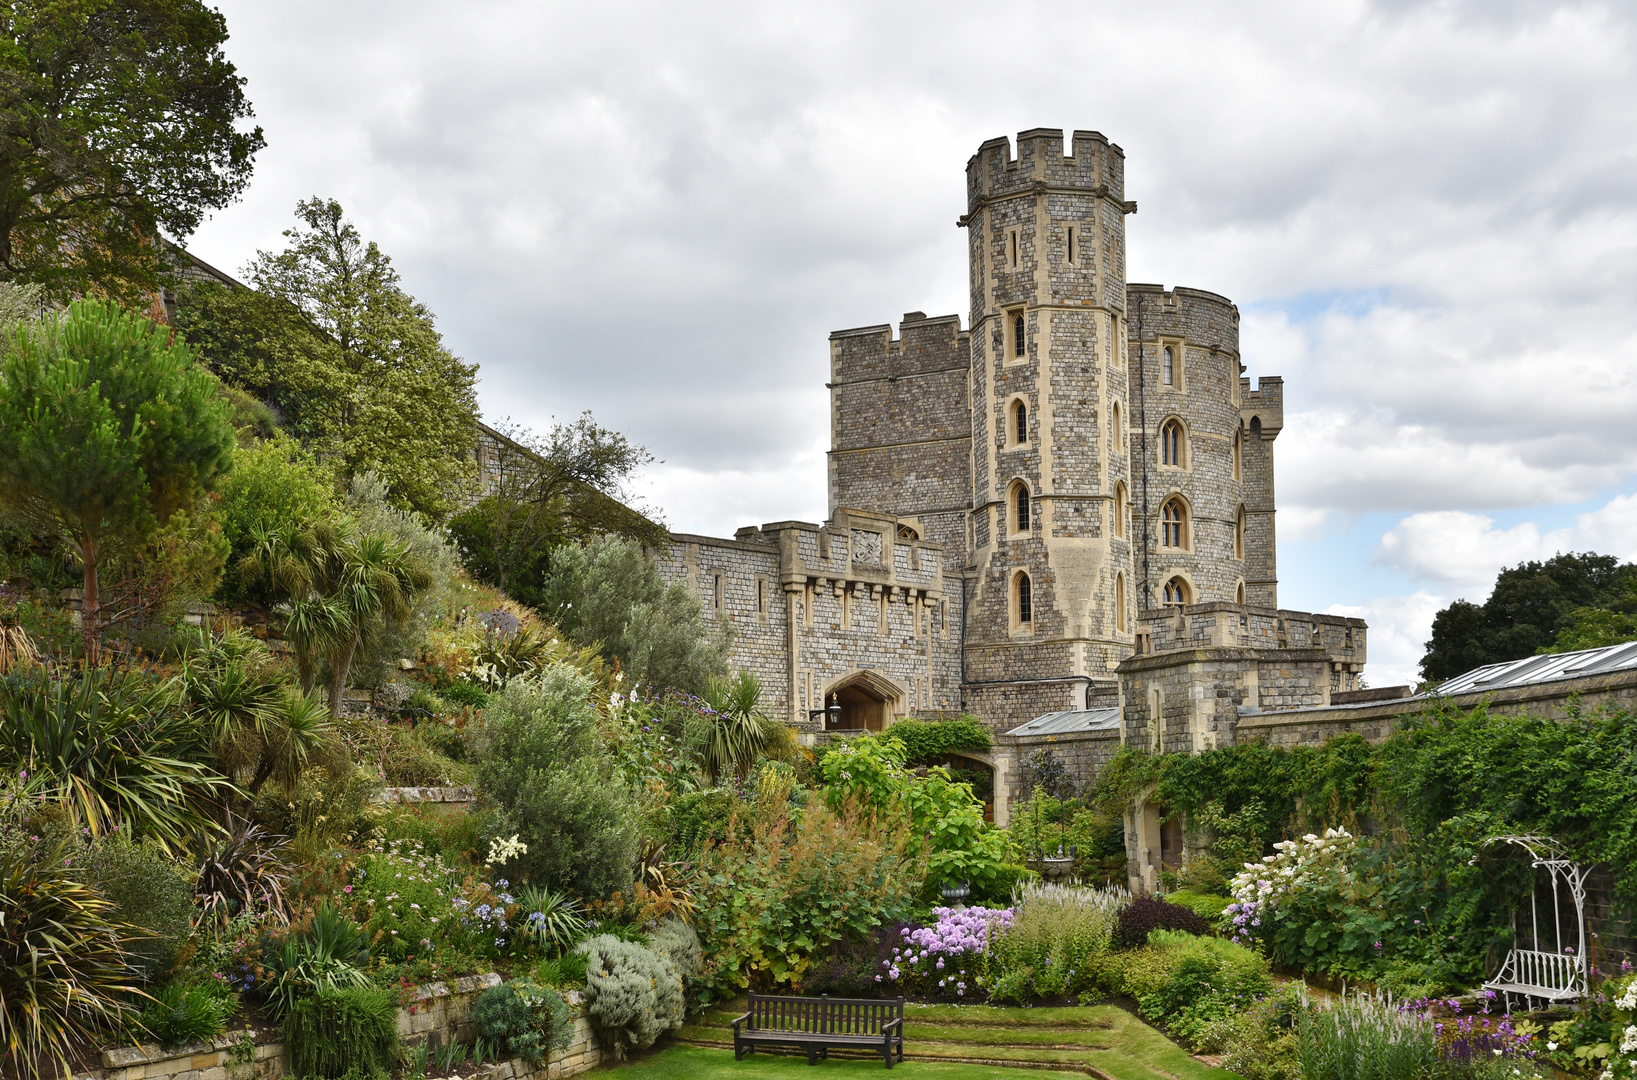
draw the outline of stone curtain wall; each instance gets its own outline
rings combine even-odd
[[[786,645],[789,604],[781,588],[778,546],[755,540],[732,540],[673,533],[670,544],[659,555],[661,573],[666,582],[681,581],[695,591],[703,605],[706,627],[728,626],[733,636],[729,666],[734,670],[750,670],[761,680],[764,692],[763,707],[773,717],[791,713]],[[721,579],[721,606],[717,607],[717,577]],[[761,610],[757,608],[760,588]]]
[[[965,513],[970,504],[969,342],[955,315],[932,318],[917,312],[905,314],[897,341],[887,325],[831,334],[831,403],[832,447],[828,454],[830,514],[842,507],[874,511],[910,522],[921,538],[958,552],[966,547]]]
[[[1121,745],[1118,731],[1110,730],[1057,735],[1022,737],[1003,736],[997,739],[997,747],[1010,758],[1005,780],[1005,800],[1012,815],[1031,794],[1028,771],[1030,757],[1042,750],[1050,750],[1063,763],[1069,777],[1079,790],[1087,790]],[[1002,795],[997,791],[996,806],[1002,802]]]
[[[76,1075],[76,1080],[276,1080],[289,1074],[289,1064],[282,1039],[276,1031],[266,1031],[255,1037],[244,1062],[234,1034],[215,1041],[166,1049],[153,1044],[102,1051],[100,1069]],[[398,1010],[398,1035],[405,1044],[437,1049],[450,1042],[470,1043],[477,1034],[468,1016],[472,1002],[484,989],[502,984],[501,976],[493,973],[454,980],[453,987],[437,982],[415,989],[409,1003]],[[587,1017],[581,994],[573,990],[566,994],[575,1028],[570,1046],[532,1065],[519,1059],[491,1064],[475,1075],[486,1080],[554,1080],[596,1068],[602,1062],[602,1052]]]

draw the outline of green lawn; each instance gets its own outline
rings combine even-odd
[[[843,1060],[833,1057],[810,1068],[805,1056],[777,1055],[761,1052],[735,1063],[732,1051],[691,1045],[679,1045],[612,1069],[614,1075],[638,1080],[700,1080],[727,1077],[757,1078],[780,1077],[789,1080],[814,1080],[818,1077],[872,1078],[886,1071],[881,1060]],[[908,1061],[893,1065],[892,1076],[911,1080],[1018,1080],[1015,1070],[982,1064]],[[1029,1075],[1056,1080],[1085,1080],[1082,1072],[1037,1071]]]
[[[1086,1076],[1089,1068],[1112,1080],[1235,1080],[1232,1073],[1204,1065],[1129,1012],[1112,1005],[1057,1008],[1007,1008],[909,1004],[905,1015],[906,1076],[948,1077],[954,1080],[1018,1076],[1015,1072],[1000,1073],[1000,1067],[1027,1067],[1037,1075]],[[679,1035],[685,1044],[624,1067],[631,1077],[691,1078],[695,1076],[739,1074],[749,1078],[809,1068],[804,1054],[784,1055],[761,1052],[737,1064],[731,1058],[731,1043],[731,1019],[743,1011],[742,1001],[710,1009],[692,1017]],[[866,1069],[885,1071],[879,1060],[841,1060],[833,1050],[831,1059],[814,1067],[850,1077]],[[800,1074],[816,1078],[817,1071]]]

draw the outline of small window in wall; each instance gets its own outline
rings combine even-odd
[[[1181,607],[1190,603],[1190,591],[1187,583],[1182,577],[1175,577],[1166,582],[1163,588],[1162,603],[1166,606]]]
[[[1239,506],[1234,527],[1234,559],[1244,559],[1244,547],[1246,516],[1244,506]]]
[[[1161,458],[1161,465],[1182,468],[1184,464],[1186,449],[1186,441],[1182,423],[1174,417],[1163,424],[1160,432]]]
[[[1020,236],[1018,228],[1011,228],[1006,235],[1006,256],[1009,268],[1014,269],[1018,268],[1020,264]]]
[[[1123,442],[1124,438],[1120,403],[1116,400],[1111,407],[1111,429],[1113,441],[1112,452],[1123,452]]]
[[[1016,619],[1019,626],[1031,625],[1032,621],[1032,584],[1028,574],[1020,572],[1016,575],[1014,588]]]
[[[1066,227],[1066,252],[1067,262],[1071,265],[1078,265],[1078,254],[1076,245],[1078,229],[1076,225],[1071,224]]]
[[[1236,432],[1232,445],[1232,469],[1233,477],[1236,481],[1242,479],[1242,461],[1241,456],[1242,444],[1240,435]]]
[[[1117,481],[1115,485],[1111,525],[1112,536],[1122,538],[1126,536],[1127,499],[1126,489],[1123,481]]]
[[[1176,359],[1174,346],[1167,345],[1162,348],[1162,383],[1166,386],[1176,386]]]
[[[766,583],[764,580],[758,579],[756,585],[756,603],[758,613],[765,613],[766,609],[765,597]]]
[[[897,531],[897,538],[902,541],[911,542],[918,541],[919,535],[915,529],[906,525],[900,525]]]
[[[1236,591],[1236,603],[1242,606],[1245,604],[1245,586],[1243,582],[1239,582]]]
[[[1019,481],[1013,484],[1011,495],[1012,531],[1015,536],[1027,535],[1031,530],[1031,516],[1030,493],[1026,484]]]
[[[1182,549],[1187,547],[1187,515],[1186,506],[1182,500],[1175,497],[1164,502],[1161,513],[1162,531],[1162,547]]]
[[[1026,357],[1026,327],[1024,315],[1020,312],[1014,314],[1012,318],[1012,355],[1014,359],[1021,359]]]
[[[1013,424],[1014,445],[1021,446],[1028,444],[1028,409],[1026,404],[1021,400],[1014,403],[1012,410]]]
[[[1115,624],[1118,631],[1123,632],[1127,630],[1127,619],[1125,589],[1125,584],[1123,573],[1118,573],[1115,578],[1114,592]]]
[[[712,606],[714,610],[720,611],[723,606],[724,594],[722,573],[714,573],[712,577]]]

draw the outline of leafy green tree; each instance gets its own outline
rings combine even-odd
[[[99,292],[133,303],[150,301],[159,285],[160,228],[179,239],[191,233],[209,211],[228,206],[248,184],[254,156],[265,144],[260,128],[240,129],[253,112],[243,92],[244,81],[221,52],[228,35],[223,15],[198,0],[23,0],[6,5],[0,17],[0,249],[0,277],[41,284],[58,300]]]
[[[1579,608],[1570,613],[1568,623],[1559,632],[1551,646],[1543,646],[1537,651],[1541,653],[1561,653],[1603,647],[1637,640],[1637,617],[1597,608]]]
[[[256,535],[291,527],[301,528],[337,515],[341,510],[333,472],[320,463],[294,439],[282,433],[234,449],[232,469],[220,485],[219,519],[235,565],[251,552]]]
[[[674,687],[700,693],[711,676],[726,673],[727,631],[712,632],[704,626],[701,601],[680,581],[665,585],[656,562],[635,540],[604,535],[581,545],[564,545],[553,552],[551,569],[543,592],[542,612],[578,647],[598,646],[617,659],[636,686]]]
[[[373,242],[366,243],[335,201],[314,198],[297,204],[298,227],[284,232],[290,244],[282,253],[261,252],[247,270],[255,292],[212,286],[190,292],[179,306],[178,323],[223,378],[265,400],[279,412],[290,431],[348,478],[372,470],[380,475],[396,502],[440,520],[468,487],[474,474],[472,451],[476,436],[475,366],[462,362],[445,347],[429,310],[404,291],[389,257]]]
[[[1566,553],[1544,561],[1529,561],[1501,571],[1489,599],[1481,606],[1459,599],[1437,614],[1421,665],[1423,679],[1437,683],[1484,665],[1524,658],[1552,645],[1578,609],[1591,608],[1630,615],[1636,609],[1637,565],[1621,563],[1617,557],[1590,553]]]
[[[191,348],[167,341],[167,330],[110,303],[78,301],[61,317],[15,331],[0,362],[0,502],[40,531],[58,536],[83,566],[83,634],[89,660],[100,663],[100,566],[109,554],[139,548],[230,467],[233,436],[215,378],[197,364]]]
[[[523,603],[538,607],[551,550],[565,542],[581,542],[604,533],[627,536],[651,546],[665,541],[665,529],[634,507],[627,485],[638,469],[655,460],[646,449],[601,426],[588,411],[571,424],[556,424],[545,438],[507,420],[497,429],[502,438],[490,444],[483,468],[486,497],[451,520],[450,527],[469,573]]]

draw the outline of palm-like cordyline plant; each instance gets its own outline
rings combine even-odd
[[[57,1075],[70,1076],[69,1058],[73,1053],[95,1043],[97,1032],[126,1029],[133,1017],[124,1002],[138,990],[131,984],[124,945],[132,939],[133,929],[114,920],[114,904],[64,866],[62,847],[43,852],[24,845],[0,847],[0,1074],[38,1077],[45,1062],[55,1065]]]
[[[168,844],[207,820],[213,803],[233,785],[213,769],[211,739],[202,722],[184,708],[176,681],[162,683],[94,669],[72,679],[54,680],[45,672],[0,680],[0,768],[31,773],[45,797],[61,800],[83,825],[98,835],[123,822]]]
[[[340,713],[343,690],[359,647],[392,625],[400,624],[411,616],[414,596],[432,586],[431,574],[409,549],[382,534],[366,534],[342,546],[327,570],[330,597],[340,605],[345,617],[344,635],[333,645],[330,654],[331,671],[330,706],[333,713]]]
[[[248,910],[265,910],[282,919],[288,915],[284,887],[287,877],[281,859],[288,844],[285,837],[269,835],[263,828],[248,819],[230,815],[224,829],[198,830],[190,837],[187,844],[197,875],[195,893],[206,913],[222,921]]]
[[[758,678],[750,670],[740,670],[736,676],[725,680],[713,677],[706,682],[703,698],[712,712],[710,736],[704,751],[705,766],[714,781],[729,770],[741,777],[747,774],[757,755],[766,746],[765,719],[760,708],[762,688]]]

